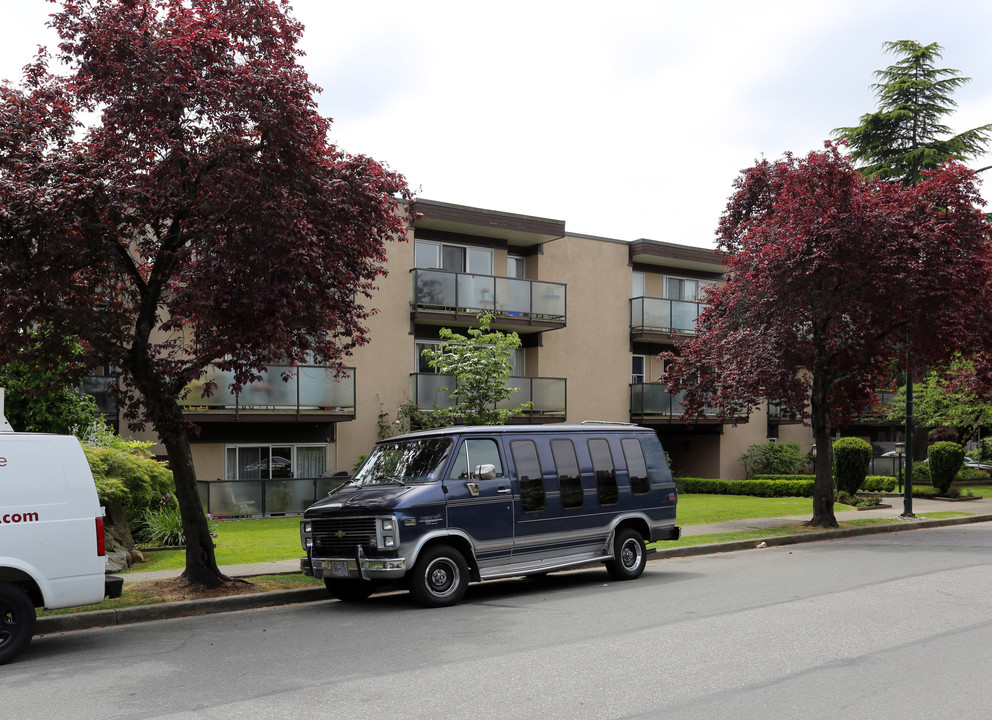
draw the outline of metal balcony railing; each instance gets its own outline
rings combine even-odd
[[[197,481],[198,493],[204,510],[215,517],[299,514],[315,502],[350,479],[344,474],[330,477],[307,478],[238,480]]]
[[[646,297],[637,297],[630,300],[630,318],[631,334],[638,336],[649,336],[653,335],[666,336],[673,334],[696,335],[696,322],[699,315],[706,306],[705,303]]]
[[[506,401],[499,403],[499,408],[514,408],[525,402],[531,402],[532,406],[522,416],[548,418],[565,416],[566,408],[566,378],[530,377],[510,377],[505,385],[515,389]],[[455,386],[456,380],[454,376],[431,373],[412,373],[411,377],[412,381],[412,397],[418,408],[428,410],[434,407],[449,407],[453,404],[449,393]]]
[[[667,385],[660,383],[632,383],[630,387],[630,413],[633,421],[657,420],[665,420],[674,422],[681,421],[683,412],[682,401],[683,394],[673,394],[667,391]],[[716,417],[716,411],[705,410],[704,415],[708,417]]]
[[[187,414],[249,415],[282,414],[355,415],[355,369],[349,367],[343,377],[335,377],[334,370],[319,366],[299,366],[292,368],[281,366],[269,366],[261,379],[246,386],[237,394],[230,391],[233,373],[219,370],[211,365],[203,379],[189,385],[182,409]],[[211,397],[202,397],[202,387],[211,380],[217,384]],[[285,381],[282,374],[289,370],[289,378]]]
[[[497,319],[502,318],[564,325],[566,318],[566,285],[559,283],[420,268],[411,270],[412,289],[411,306],[414,311],[477,315],[484,312],[493,314]]]

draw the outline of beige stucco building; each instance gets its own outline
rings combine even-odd
[[[657,354],[673,347],[673,337],[691,334],[708,285],[721,281],[723,266],[711,250],[648,240],[628,242],[567,232],[565,222],[418,199],[414,208],[419,215],[404,241],[388,247],[387,276],[380,279],[369,324],[371,342],[349,358],[350,375],[336,380],[321,368],[305,368],[289,383],[283,383],[274,367],[269,381],[248,388],[236,397],[222,391],[185,409],[188,417],[203,429],[192,448],[204,499],[217,513],[298,511],[321,490],[326,476],[351,470],[359,456],[365,455],[401,404],[410,400],[430,408],[446,379],[433,374],[419,358],[419,350],[437,340],[440,327],[467,328],[481,311],[494,313],[493,328],[519,333],[524,346],[515,354],[513,386],[521,389],[511,404],[532,400],[532,410],[518,422],[581,422],[587,420],[634,422],[657,431],[678,474],[700,477],[743,478],[739,457],[750,444],[797,439],[807,451],[811,439],[807,427],[772,417],[763,409],[734,425],[709,418],[688,425],[681,418],[678,403],[657,380],[663,369]],[[224,482],[265,479],[268,483]]]

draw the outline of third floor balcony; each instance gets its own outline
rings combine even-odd
[[[480,313],[490,313],[494,316],[493,327],[499,329],[507,328],[521,334],[561,328],[566,325],[566,284],[560,283],[431,269],[416,268],[411,271],[411,312],[417,322],[436,325],[453,324],[471,324]]]
[[[632,340],[650,342],[670,342],[673,335],[696,335],[696,319],[705,307],[705,303],[649,297],[635,297],[630,300],[630,323]]]

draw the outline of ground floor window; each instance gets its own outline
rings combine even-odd
[[[319,478],[327,471],[327,449],[325,445],[227,445],[226,450],[226,478],[230,480],[245,480],[299,478]]]

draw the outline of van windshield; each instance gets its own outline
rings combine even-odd
[[[360,468],[352,480],[351,485],[362,487],[386,484],[395,484],[426,483],[438,480],[452,446],[452,440],[448,438],[440,438],[377,444],[373,451]]]

